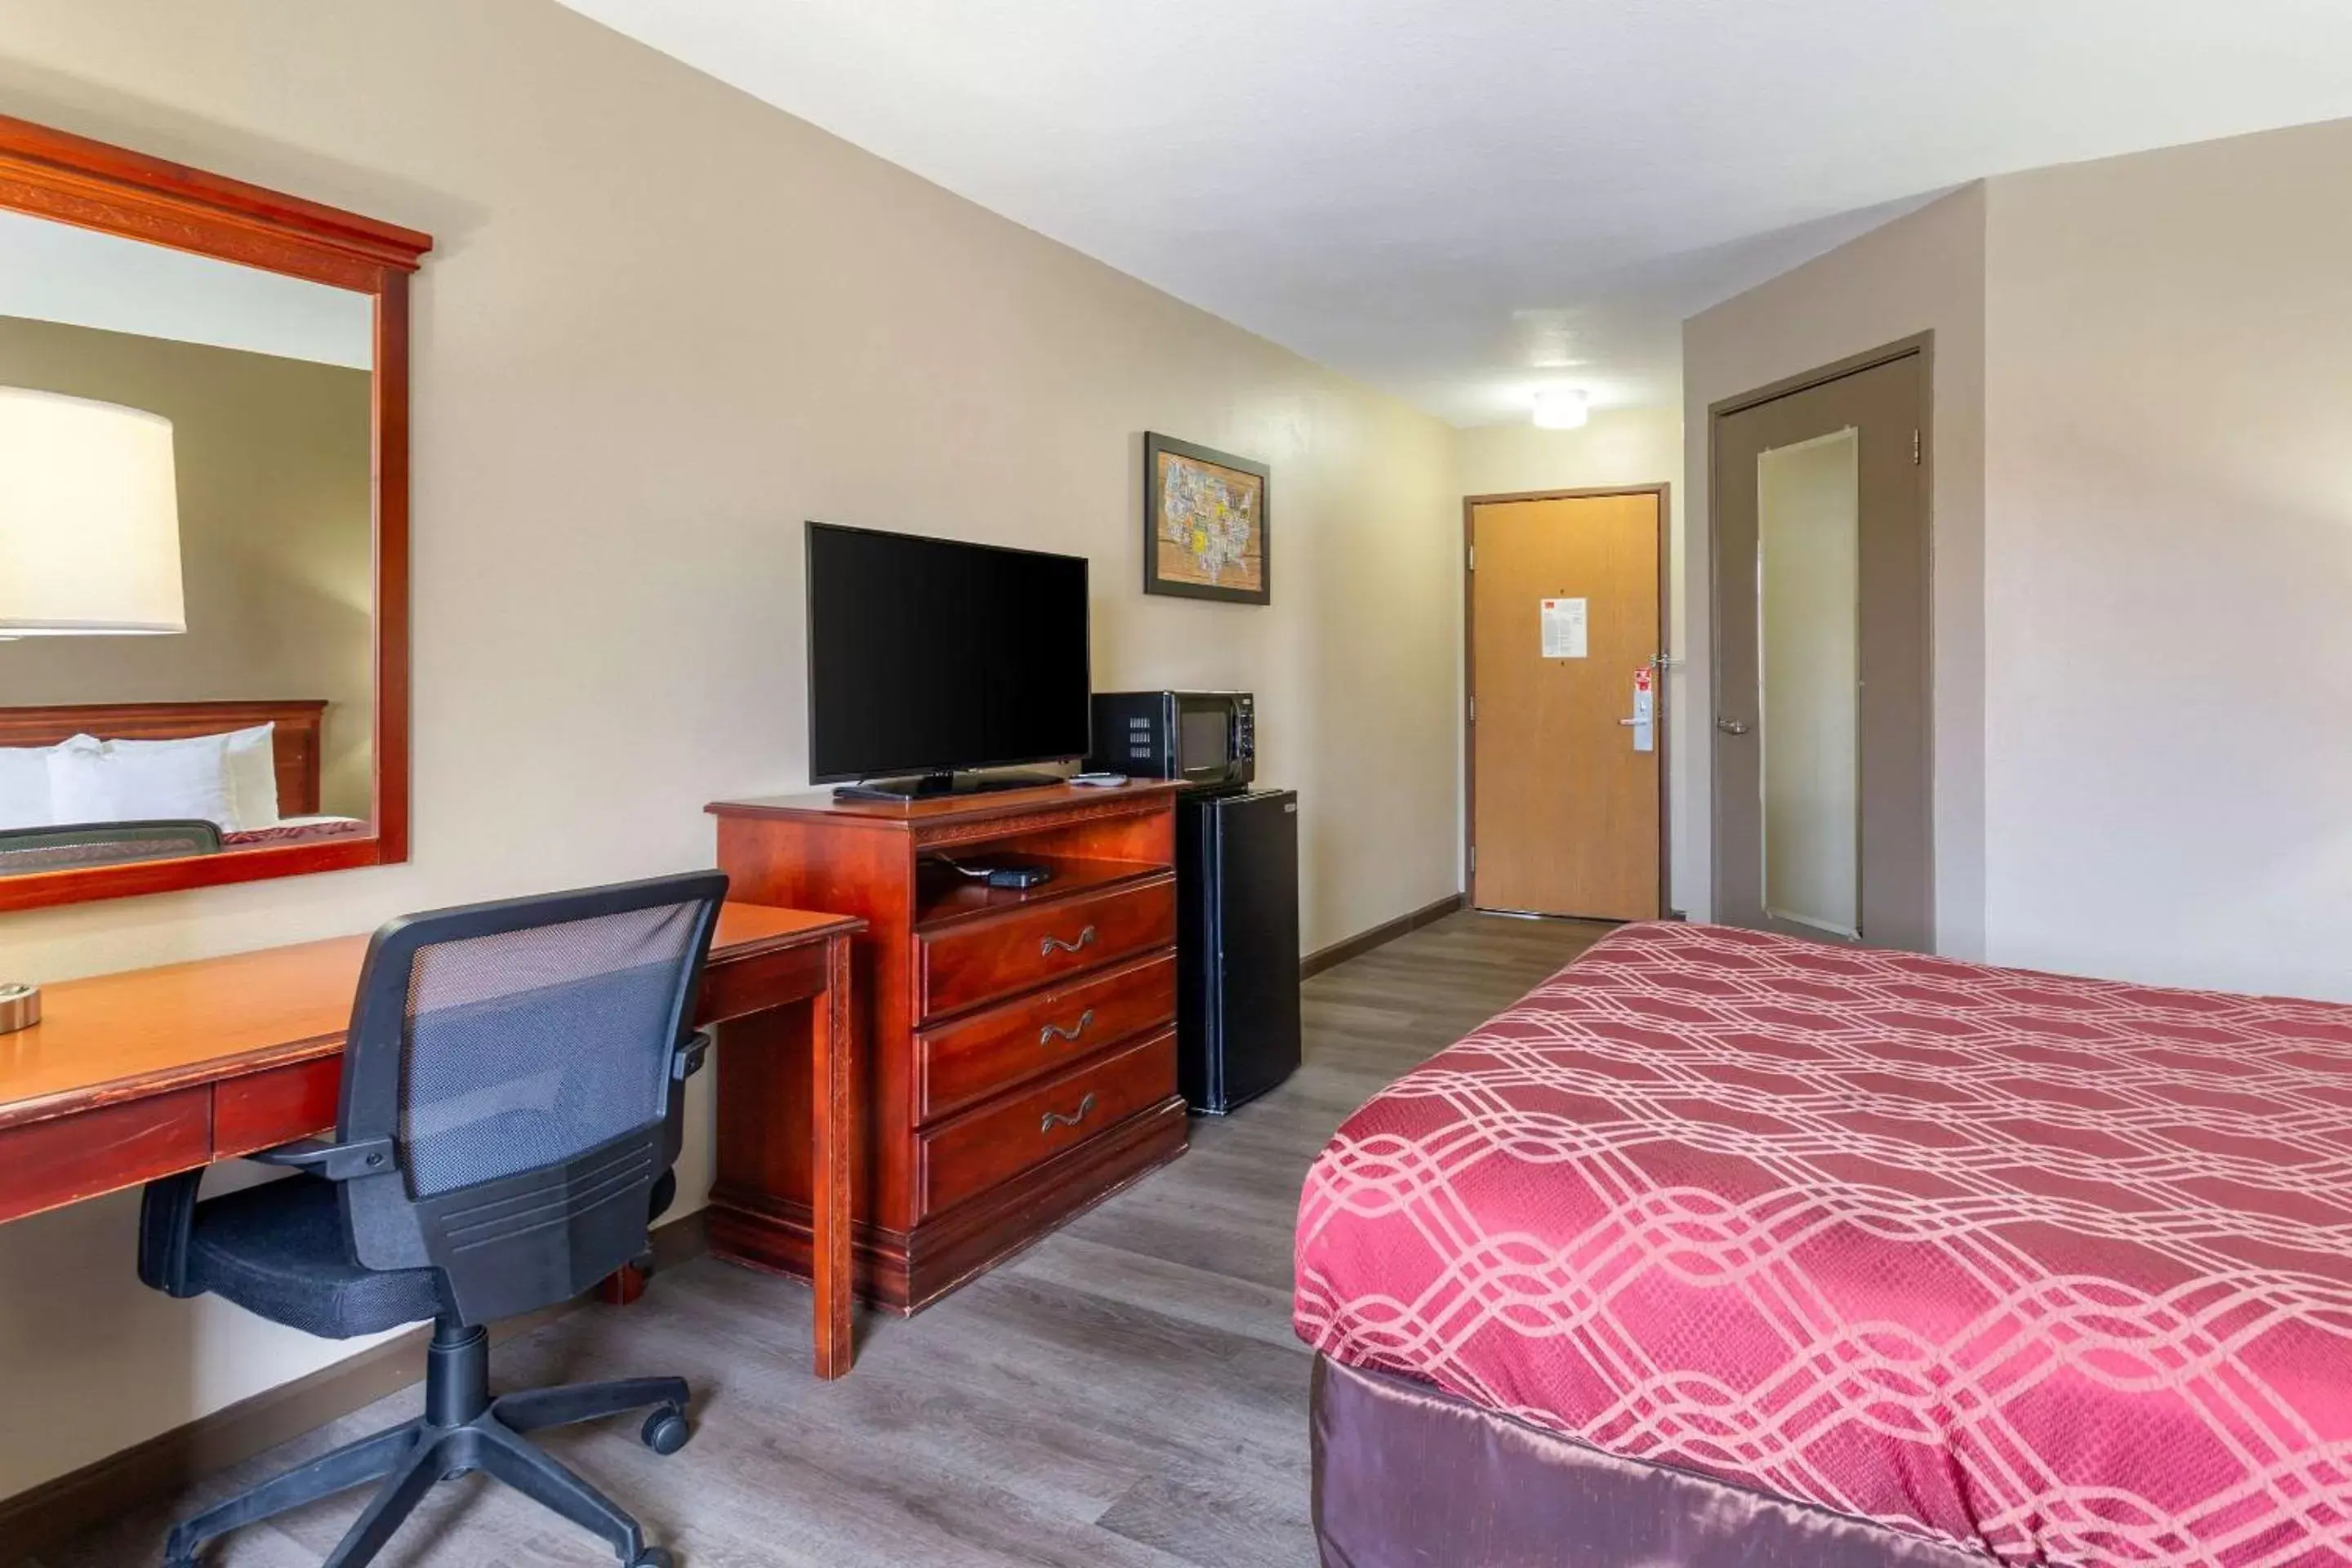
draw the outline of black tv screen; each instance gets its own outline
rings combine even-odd
[[[810,522],[807,527],[810,770],[814,783],[1079,758],[1088,752],[1090,709],[1087,561],[1074,557]]]

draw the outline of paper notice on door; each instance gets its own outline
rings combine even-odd
[[[1547,598],[1540,600],[1541,657],[1547,659],[1587,658],[1588,601],[1582,597],[1571,598]]]

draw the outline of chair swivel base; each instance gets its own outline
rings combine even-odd
[[[525,1436],[531,1431],[652,1408],[640,1438],[660,1455],[676,1453],[691,1435],[684,1415],[690,1393],[683,1378],[647,1378],[528,1390],[492,1398],[488,1393],[488,1337],[484,1329],[462,1329],[446,1321],[437,1323],[427,1362],[425,1415],[357,1441],[247,1490],[172,1528],[165,1550],[165,1568],[195,1568],[204,1546],[229,1531],[369,1483],[381,1482],[377,1492],[320,1568],[361,1568],[373,1560],[437,1482],[480,1471],[608,1541],[625,1568],[674,1568],[670,1552],[646,1544],[638,1521]]]

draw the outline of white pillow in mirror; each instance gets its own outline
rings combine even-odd
[[[274,723],[267,723],[227,734],[227,768],[232,804],[238,815],[237,828],[247,831],[276,826],[281,822],[275,763]]]
[[[226,736],[200,737],[192,742],[130,749],[79,735],[53,749],[47,759],[51,809],[58,824],[202,818],[233,831],[236,816],[229,797]]]
[[[51,748],[0,748],[0,829],[46,826],[53,824],[47,768],[47,760]]]
[[[249,831],[277,826],[281,823],[274,755],[274,722],[217,735],[163,741],[115,740],[103,744],[111,751],[131,752],[199,745],[215,741],[226,742],[228,795],[235,820],[228,826],[230,830]]]

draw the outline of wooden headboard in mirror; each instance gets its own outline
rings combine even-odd
[[[86,734],[142,780],[136,742],[235,733],[268,722],[281,825],[226,822],[220,853],[0,875],[0,911],[401,861],[409,846],[408,283],[433,241],[414,230],[0,115],[0,458],[54,467],[34,493],[55,518],[1,493],[0,556],[12,579],[0,586],[0,830],[82,822],[41,792],[47,748]],[[78,798],[130,802],[123,821],[202,815],[135,792]],[[135,490],[111,478],[143,462],[156,478]],[[117,583],[95,589],[88,559],[101,552]],[[115,538],[139,540],[139,572],[114,570],[130,553]],[[78,419],[92,433],[89,444],[53,436]],[[257,767],[261,741],[236,742]]]
[[[0,748],[44,748],[85,735],[100,742],[185,739],[268,726],[278,814],[307,818],[321,813],[321,737],[325,699],[282,700],[166,701],[118,704],[67,704],[40,707],[0,708]]]

